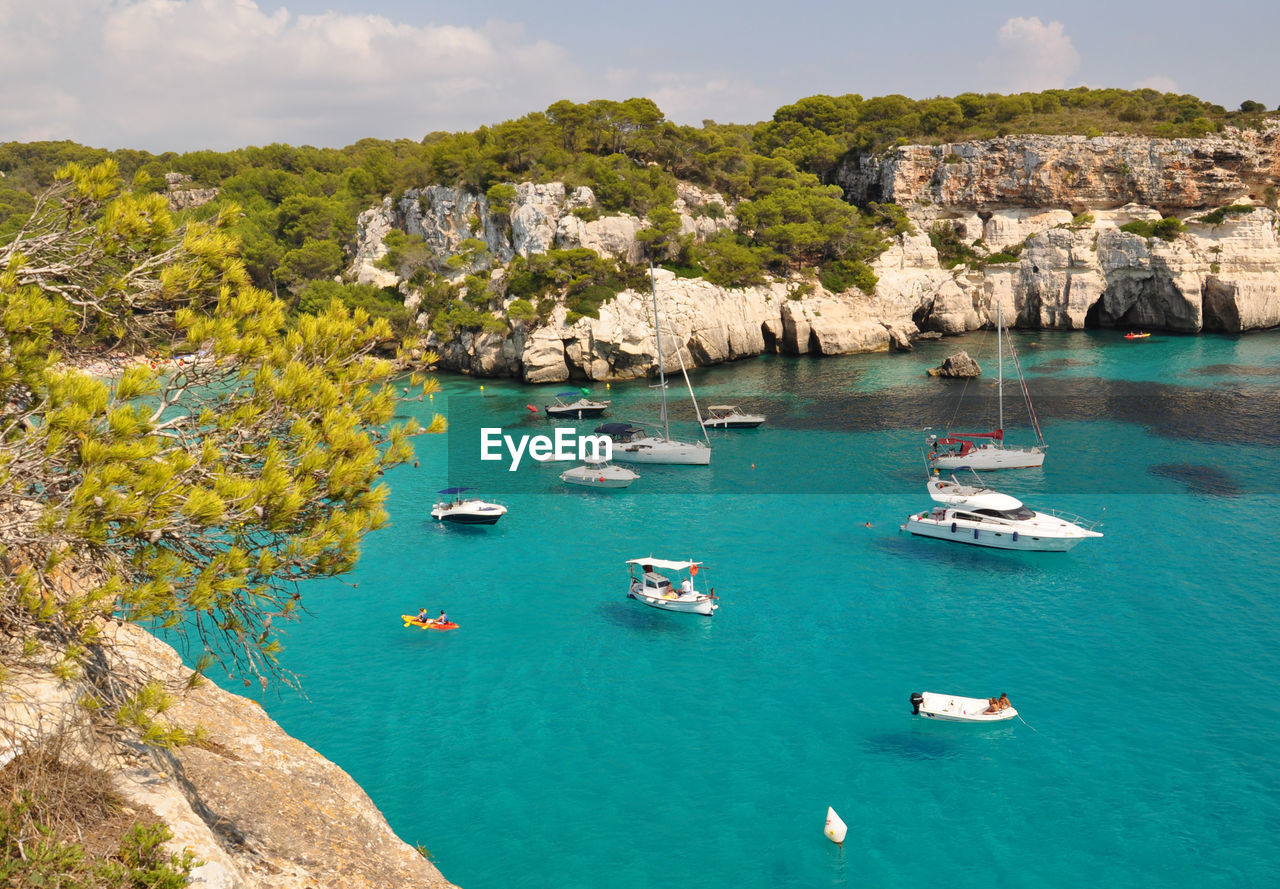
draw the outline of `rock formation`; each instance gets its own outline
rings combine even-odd
[[[929,369],[928,374],[935,377],[952,378],[963,378],[967,379],[980,377],[982,371],[978,363],[963,350],[946,358],[938,367]]]
[[[107,772],[130,808],[153,810],[175,835],[168,845],[176,853],[187,847],[205,864],[192,872],[192,884],[212,889],[298,889],[315,886],[379,889],[386,886],[448,889],[451,885],[430,862],[396,836],[366,794],[347,774],[306,745],[287,735],[256,703],[209,684],[178,692],[164,718],[190,729],[202,724],[209,732],[209,742],[168,751],[136,745],[110,747],[86,729],[86,712],[78,702],[89,688],[17,673],[7,678],[0,706],[0,723],[7,729],[0,745],[0,766],[21,749],[58,736],[63,750]],[[112,668],[127,670],[144,664],[148,674],[166,680],[171,689],[182,689],[189,674],[172,648],[132,624],[105,628],[115,643]]]
[[[1011,326],[1061,329],[1132,326],[1190,332],[1237,332],[1280,325],[1280,223],[1273,207],[1280,182],[1280,125],[1261,131],[1236,131],[1202,139],[1165,140],[1142,137],[1020,136],[941,146],[904,146],[845,164],[837,175],[851,201],[894,201],[904,208],[918,230],[900,237],[871,265],[879,280],[873,296],[781,281],[751,288],[727,289],[658,272],[664,319],[688,362],[706,365],[776,350],[792,354],[837,354],[908,347],[923,332],[957,334],[991,324],[998,302]],[[642,254],[636,235],[646,222],[629,216],[602,216],[590,188],[519,184],[508,227],[496,222],[483,198],[444,188],[414,190],[363,215],[351,278],[386,284],[385,272],[369,270],[391,225],[418,234],[445,256],[468,237],[484,240],[494,261],[554,248],[582,247],[637,263]],[[516,320],[505,335],[463,332],[435,345],[444,367],[482,375],[513,375],[532,382],[633,377],[653,373],[657,366],[648,293],[624,292],[601,308],[599,319],[582,318],[569,325],[561,306],[541,328]],[[684,232],[702,237],[736,222],[722,197],[682,184],[675,206]],[[937,225],[947,225],[987,263],[943,269],[928,234]],[[1128,222],[1157,220],[1176,214],[1187,226],[1172,242],[1119,230]],[[1226,207],[1235,211],[1203,219],[1210,210]]]

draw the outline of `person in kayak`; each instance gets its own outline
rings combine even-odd
[[[441,625],[449,622],[448,616],[444,610],[441,610],[439,615],[434,622]]]
[[[425,623],[430,623],[431,619],[425,607],[419,609],[419,612],[415,620]]]

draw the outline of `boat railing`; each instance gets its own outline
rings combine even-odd
[[[1041,515],[1048,515],[1058,519],[1078,525],[1088,530],[1092,530],[1097,526],[1102,524],[1102,519],[1087,519],[1076,514],[1060,510],[1041,509],[1037,509],[1036,512]]]

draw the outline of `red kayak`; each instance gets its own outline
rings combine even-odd
[[[1147,332],[1129,332],[1125,334],[1125,338],[1129,340],[1142,339],[1150,337],[1152,335]]]

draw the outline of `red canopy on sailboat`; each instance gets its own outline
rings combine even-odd
[[[1003,440],[1003,429],[998,429],[993,431],[985,433],[947,433],[950,438],[988,438],[998,440]]]

